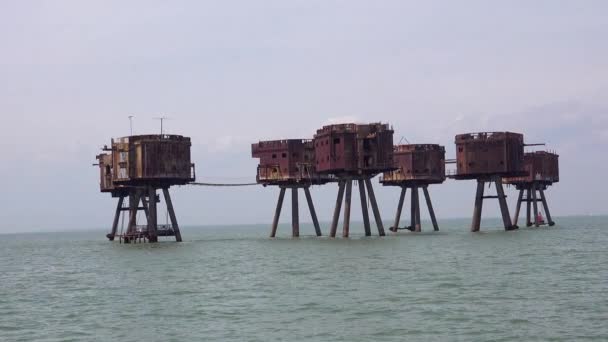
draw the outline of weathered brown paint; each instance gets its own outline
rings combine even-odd
[[[456,147],[456,155],[457,171],[454,178],[459,179],[474,179],[496,175],[507,176],[516,176],[525,175],[524,166],[524,148],[523,135],[518,133],[506,132],[484,132],[482,133],[470,133],[457,135],[455,139]]]

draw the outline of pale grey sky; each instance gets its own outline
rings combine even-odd
[[[454,156],[453,138],[456,133],[484,130],[511,130],[525,133],[528,142],[545,142],[560,154],[561,182],[547,192],[554,215],[606,214],[603,178],[608,172],[608,20],[608,1],[295,1],[0,1],[0,146],[3,156],[0,166],[0,232],[40,230],[106,228],[110,223],[115,200],[98,192],[98,172],[91,164],[100,147],[114,137],[129,134],[128,115],[135,115],[135,133],[158,132],[158,122],[151,118],[165,114],[173,119],[166,122],[167,132],[191,136],[199,180],[222,181],[254,179],[256,161],[250,157],[250,144],[260,139],[311,137],[317,127],[333,120],[384,121],[395,126],[395,141],[404,136],[411,142],[445,144],[450,158]],[[185,187],[173,189],[177,214],[182,224],[259,223],[271,222],[278,189],[257,187],[232,189]],[[430,189],[439,218],[471,216],[474,183],[450,181]],[[336,185],[313,189],[320,219],[329,219],[335,199]],[[384,219],[388,222],[396,206],[398,190],[376,186]],[[487,205],[486,216],[496,216],[497,206]]]

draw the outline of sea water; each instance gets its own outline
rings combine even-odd
[[[387,341],[453,341],[608,340],[608,217],[556,217],[557,226],[503,231],[498,220],[484,220],[481,233],[469,233],[469,220],[440,220],[441,231],[435,233],[426,221],[422,233],[401,232],[383,237],[364,237],[361,223],[351,223],[351,239],[314,237],[312,225],[301,224],[302,238],[291,239],[289,225],[279,226],[279,238],[269,239],[269,225],[198,227],[182,227],[183,243],[168,241],[155,244],[121,244],[105,240],[105,231],[96,231],[0,235],[0,341]]]

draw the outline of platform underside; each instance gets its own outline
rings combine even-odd
[[[185,185],[195,181],[194,176],[189,178],[140,178],[124,180],[125,181],[117,180],[113,181],[117,185],[132,187],[149,187],[164,188],[176,185]]]
[[[384,186],[394,186],[405,187],[422,186],[434,184],[441,184],[445,181],[441,180],[431,180],[427,179],[421,180],[414,180],[410,179],[408,180],[380,180],[380,183]]]
[[[451,178],[457,180],[481,180],[488,179],[486,180],[492,179],[498,177],[504,178],[511,177],[518,177],[527,175],[527,171],[522,171],[518,172],[500,172],[488,174],[487,173],[465,174],[459,174],[447,175],[447,178]]]
[[[517,190],[522,190],[532,189],[536,184],[536,188],[545,190],[550,186],[554,183],[553,182],[547,181],[536,181],[532,182],[505,182],[505,184],[515,186]]]
[[[323,179],[300,179],[278,180],[259,180],[258,183],[264,186],[268,186],[293,187],[304,187],[314,185],[322,185],[333,182],[335,182],[338,180],[325,178]]]

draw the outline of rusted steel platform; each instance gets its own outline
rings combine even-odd
[[[256,181],[264,186],[278,186],[280,190],[271,229],[270,237],[275,237],[277,230],[286,190],[291,189],[292,213],[292,237],[299,237],[300,233],[299,225],[299,190],[302,189],[305,195],[317,237],[322,235],[310,191],[310,186],[325,184],[334,180],[331,176],[317,173],[316,168],[314,147],[312,140],[300,139],[284,139],[280,140],[261,141],[252,145],[252,157],[260,159],[257,169]]]
[[[385,186],[396,186],[401,187],[401,191],[394,223],[389,229],[394,232],[402,229],[406,229],[415,232],[421,232],[419,189],[422,189],[435,232],[439,230],[439,228],[428,189],[428,185],[435,184],[440,184],[444,182],[446,178],[445,171],[445,147],[434,144],[410,144],[406,145],[398,145],[393,148],[394,159],[396,170],[385,172],[379,182]],[[410,189],[411,197],[411,225],[400,229],[399,225],[407,189]]]
[[[526,175],[517,177],[506,177],[503,181],[507,184],[514,185],[519,192],[516,208],[512,224],[517,225],[522,202],[526,202],[526,226],[529,227],[533,225],[537,227],[546,224],[552,227],[555,223],[552,219],[546,197],[545,190],[550,186],[559,181],[559,156],[554,153],[543,151],[537,151],[524,154],[524,163]],[[538,202],[541,202],[547,221],[543,220],[538,207]]]
[[[136,239],[151,242],[157,242],[159,236],[174,236],[177,242],[183,241],[169,192],[170,186],[187,184],[195,180],[195,168],[190,159],[190,138],[177,135],[136,135],[116,139],[112,139],[111,147],[104,146],[103,150],[110,153],[103,153],[97,156],[98,164],[100,171],[100,191],[104,193],[110,193],[112,197],[119,198],[111,230],[107,237],[112,242],[119,234],[122,242],[128,243]],[[171,229],[164,229],[162,225],[158,225],[157,210],[157,204],[160,200],[157,194],[158,189],[162,191],[171,221]],[[118,225],[120,217],[123,211],[128,211],[129,219],[126,232],[118,234]],[[144,211],[147,223],[145,231],[138,231],[137,216],[138,211]],[[123,207],[127,198],[129,206]]]
[[[317,172],[334,177],[338,183],[338,193],[330,229],[330,237],[335,237],[340,216],[342,203],[344,202],[344,217],[342,233],[342,237],[348,237],[350,232],[350,218],[352,191],[353,182],[357,181],[361,203],[365,235],[370,236],[371,230],[367,205],[367,195],[370,201],[379,236],[384,236],[385,232],[371,181],[373,177],[382,172],[394,169],[392,148],[393,144],[393,131],[388,124],[377,123],[363,124],[345,123],[325,126],[317,131],[313,140],[314,144]]]
[[[524,139],[522,134],[509,132],[483,132],[481,133],[470,133],[457,135],[455,139],[456,149],[456,162],[457,166],[456,173],[450,176],[458,180],[470,180],[474,178],[477,182],[477,186],[471,231],[476,232],[480,230],[480,224],[484,199],[498,199],[505,230],[513,230],[518,228],[511,220],[502,181],[503,177],[517,177],[527,175],[524,166]],[[494,184],[496,189],[496,196],[484,196],[486,183]]]

